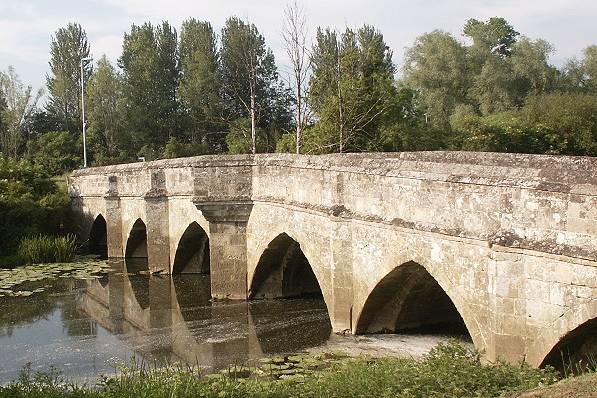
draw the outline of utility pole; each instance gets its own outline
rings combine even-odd
[[[86,135],[86,122],[85,117],[84,94],[84,67],[84,63],[92,61],[92,57],[87,57],[80,60],[80,72],[81,88],[82,122],[83,144],[83,148],[84,168],[87,168],[88,164],[87,163],[87,158]]]

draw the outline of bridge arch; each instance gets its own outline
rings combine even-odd
[[[360,334],[368,333],[407,332],[413,330],[428,332],[441,331],[451,333],[470,334],[459,311],[447,292],[425,267],[414,261],[407,261],[393,269],[379,280],[368,296],[364,304],[356,323],[355,333]]]
[[[172,273],[190,273],[209,274],[210,270],[210,260],[209,237],[203,228],[194,220],[186,229],[179,240],[174,259]]]
[[[139,217],[133,224],[129,233],[125,250],[125,260],[127,268],[144,269],[148,269],[148,251],[147,228],[145,222]]]
[[[572,360],[577,362],[582,359],[585,364],[587,359],[594,361],[597,357],[597,300],[591,300],[583,304],[577,305],[573,311],[569,311],[562,315],[547,329],[534,340],[534,344],[530,345],[527,361],[534,366],[542,366],[551,365],[561,370],[563,369],[563,362]],[[568,331],[563,334],[559,331]]]
[[[107,222],[101,213],[99,213],[93,222],[90,230],[88,242],[89,252],[100,256],[105,260],[108,256],[107,227]]]
[[[281,233],[273,239],[262,253],[252,278],[249,290],[249,298],[269,298],[294,297],[308,295],[323,294],[317,277],[307,258],[301,249],[300,244],[286,233]]]

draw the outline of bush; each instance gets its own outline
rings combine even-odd
[[[48,235],[60,233],[64,229],[70,198],[64,189],[59,189],[57,185],[42,168],[24,160],[5,159],[0,155],[0,237],[0,257],[12,256],[22,238],[40,234]]]
[[[19,257],[29,264],[64,262],[70,262],[73,258],[77,248],[76,243],[76,239],[74,235],[60,236],[48,236],[41,235],[34,237],[26,238],[22,240],[19,246],[18,253]]]

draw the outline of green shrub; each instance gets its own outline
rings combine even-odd
[[[18,255],[27,263],[33,264],[40,263],[70,262],[74,256],[77,248],[75,235],[59,236],[49,236],[39,235],[39,236],[27,238],[22,240],[19,246]]]
[[[0,257],[6,257],[14,255],[19,243],[23,238],[40,234],[49,235],[61,233],[65,227],[70,199],[65,189],[59,189],[55,181],[51,179],[47,172],[25,160],[6,159],[0,155],[0,237]]]

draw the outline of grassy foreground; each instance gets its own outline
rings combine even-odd
[[[274,377],[270,374],[257,373],[245,378],[234,377],[230,374],[202,375],[192,369],[176,367],[149,370],[139,367],[124,369],[121,374],[102,380],[97,387],[80,386],[64,383],[54,372],[32,375],[25,370],[19,380],[0,388],[0,397],[22,398],[89,397],[105,398],[110,397],[134,398],[217,397],[493,397],[513,394],[554,383],[559,380],[553,370],[539,370],[528,367],[505,364],[486,366],[480,364],[477,357],[455,342],[435,347],[424,359],[394,358],[375,359],[357,358],[335,363],[326,369],[283,378]]]

